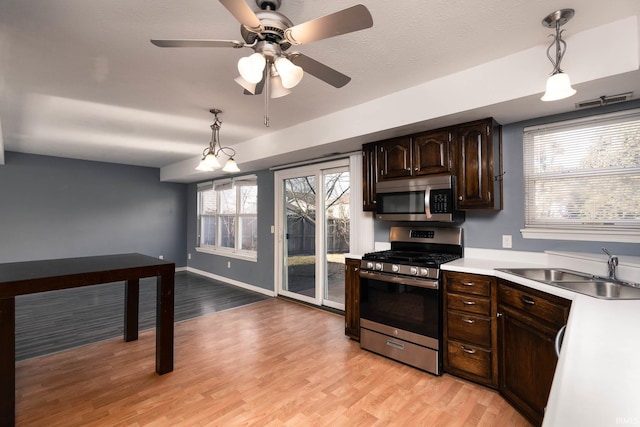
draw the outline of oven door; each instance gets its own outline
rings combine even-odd
[[[361,271],[360,276],[360,317],[377,323],[432,338],[439,341],[441,334],[441,299],[439,285],[437,280],[406,277],[390,274]]]

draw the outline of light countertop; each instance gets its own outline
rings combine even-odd
[[[562,265],[561,257],[553,256],[548,260],[538,257],[532,262],[525,257],[518,259],[492,256],[488,259],[467,257],[442,265],[441,270],[464,272],[498,277],[568,299],[572,301],[569,317],[544,419],[543,426],[599,426],[640,425],[640,315],[640,300],[621,301],[598,299],[494,270],[496,268],[539,267],[561,267],[579,270],[572,263]],[[596,265],[592,268],[599,272],[603,267]]]

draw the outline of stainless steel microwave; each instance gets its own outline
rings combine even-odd
[[[455,210],[455,177],[451,175],[432,175],[411,179],[404,179],[378,182],[376,186],[376,217],[381,220],[402,221],[425,221],[448,222],[464,222],[464,212]]]

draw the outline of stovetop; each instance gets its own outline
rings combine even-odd
[[[415,266],[421,267],[438,268],[441,264],[460,258],[461,256],[457,254],[425,252],[419,251],[411,251],[387,250],[378,252],[366,253],[362,258],[363,260]]]

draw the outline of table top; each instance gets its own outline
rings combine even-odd
[[[136,253],[122,254],[42,260],[6,263],[0,264],[0,297],[4,297],[101,283],[105,283],[143,277],[157,276],[162,271],[175,271],[175,263]]]

